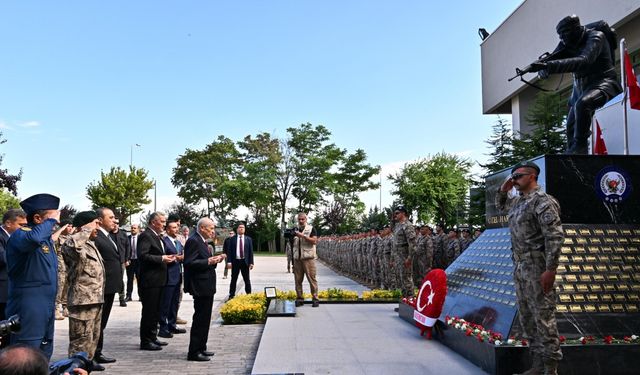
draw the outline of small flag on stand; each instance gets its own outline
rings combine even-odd
[[[630,57],[626,50],[624,53],[625,64],[626,84],[628,88],[629,92],[628,97],[629,97],[630,107],[633,109],[640,110],[640,87],[636,78],[631,62]]]
[[[608,153],[605,142],[602,136],[602,132],[599,123],[596,118],[596,139],[595,146],[593,152],[594,155],[607,155]]]

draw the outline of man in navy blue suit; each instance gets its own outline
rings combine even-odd
[[[175,334],[187,333],[185,329],[176,327],[177,312],[180,294],[180,288],[182,280],[181,267],[181,263],[183,260],[182,249],[182,245],[177,236],[179,231],[179,225],[177,221],[171,221],[170,218],[165,228],[165,235],[163,239],[165,251],[167,255],[176,255],[176,262],[167,264],[167,281],[164,287],[163,292],[160,310],[160,316],[158,337],[171,338]]]
[[[252,239],[245,235],[245,227],[244,223],[240,223],[237,228],[236,233],[228,242],[227,250],[225,249],[227,256],[227,267],[231,267],[232,273],[229,292],[229,299],[233,299],[235,295],[238,276],[241,272],[245,286],[246,295],[251,293],[251,284],[249,271],[253,269],[254,264]]]
[[[184,255],[184,291],[193,295],[194,309],[193,321],[190,334],[190,340],[187,359],[191,361],[208,361],[215,353],[207,351],[207,343],[213,305],[213,298],[216,291],[216,275],[215,270],[217,263],[223,262],[227,255],[223,254],[214,256],[207,245],[206,240],[215,238],[215,225],[210,218],[201,218],[198,222],[196,232],[185,242]]]

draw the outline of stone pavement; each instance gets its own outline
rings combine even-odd
[[[479,369],[437,342],[422,339],[415,328],[403,321],[393,311],[394,304],[363,304],[337,305],[323,304],[317,309],[306,305],[298,310],[298,316],[294,318],[269,318],[266,325],[256,324],[223,326],[218,312],[228,295],[229,279],[222,279],[222,270],[219,265],[213,316],[209,334],[208,349],[216,353],[210,362],[199,363],[186,360],[193,303],[190,295],[185,295],[178,315],[190,322],[185,326],[187,334],[176,335],[170,339],[160,339],[170,343],[160,352],[139,351],[139,325],[141,306],[136,294],[127,307],[121,307],[115,302],[105,334],[104,354],[118,359],[116,363],[105,365],[107,374],[125,373],[144,374],[224,374],[279,373],[297,371],[309,374],[382,374],[386,373],[421,374],[449,373],[454,374],[482,374]],[[274,286],[281,290],[294,290],[293,275],[286,272],[286,257],[256,256],[256,266],[251,274],[253,292],[260,292],[267,286]],[[368,288],[340,275],[318,262],[318,283],[320,289],[339,288],[361,292]],[[68,320],[57,321],[53,360],[66,358],[68,342]],[[237,294],[244,294],[244,285],[240,276],[237,287]],[[308,293],[309,287],[305,279],[304,290]],[[433,364],[423,366],[427,360]]]
[[[105,365],[107,373],[166,374],[247,374],[251,372],[264,326],[259,324],[223,326],[219,314],[219,309],[227,298],[230,278],[222,279],[222,268],[218,265],[217,274],[217,292],[214,299],[214,311],[209,335],[208,348],[216,353],[210,362],[201,363],[188,361],[186,359],[193,309],[193,303],[190,295],[185,294],[178,315],[189,322],[186,326],[187,334],[176,335],[170,339],[160,339],[170,343],[162,351],[152,352],[139,350],[139,325],[141,310],[141,304],[135,294],[133,302],[129,302],[127,307],[120,307],[116,299],[105,333],[104,354],[117,359],[117,363]],[[256,266],[251,274],[253,292],[262,291],[265,286],[275,286],[280,290],[294,290],[293,274],[286,273],[286,257],[256,256],[255,261]],[[320,289],[335,287],[361,292],[367,288],[337,274],[318,262],[318,281]],[[66,358],[68,345],[68,320],[56,321],[55,345],[53,359]],[[244,294],[244,284],[240,275],[237,286],[237,294]],[[307,293],[310,287],[306,283],[303,287]]]

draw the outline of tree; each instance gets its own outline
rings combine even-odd
[[[478,164],[487,170],[489,174],[494,173],[511,166],[517,163],[513,153],[513,134],[511,130],[511,124],[498,116],[498,119],[492,127],[493,132],[490,138],[484,142],[489,145],[491,152],[487,155],[491,156],[486,164]]]
[[[92,203],[93,208],[106,207],[111,208],[121,224],[127,222],[130,216],[142,211],[142,206],[150,203],[151,201],[147,196],[148,192],[154,185],[153,181],[148,178],[148,173],[145,169],[130,166],[128,172],[119,167],[112,167],[108,173],[101,172],[101,177],[99,181],[90,184],[87,188],[87,197]]]
[[[199,211],[192,205],[188,204],[182,201],[171,204],[167,211],[167,216],[173,214],[177,215],[180,219],[181,225],[185,225],[191,228],[195,228],[200,217],[202,217],[204,213]]]
[[[390,225],[390,217],[389,213],[393,210],[390,208],[388,210],[380,210],[377,205],[372,208],[370,208],[368,213],[363,216],[360,226],[360,231],[363,232],[373,229],[381,230],[386,226]]]
[[[242,173],[239,179],[241,188],[240,198],[244,205],[252,211],[254,221],[251,225],[257,250],[261,249],[261,243],[266,240],[270,252],[276,252],[275,238],[278,232],[278,219],[277,215],[278,203],[276,192],[278,171],[278,166],[282,159],[279,140],[271,137],[269,133],[262,133],[253,138],[247,135],[242,141],[238,142],[238,146],[242,152]]]
[[[227,221],[232,218],[233,211],[240,206],[240,195],[243,189],[238,180],[241,166],[241,155],[233,141],[225,136],[220,135],[217,139],[208,145],[202,150],[193,150],[187,149],[185,153],[177,158],[177,165],[173,170],[171,181],[174,187],[178,188],[178,196],[188,204],[197,205],[204,201],[207,205],[207,212],[208,216],[214,215],[218,220],[220,226],[225,226]]]
[[[310,212],[323,198],[323,194],[330,193],[335,181],[332,169],[341,159],[346,151],[339,149],[334,143],[329,143],[331,132],[321,124],[314,127],[311,123],[302,124],[297,128],[287,128],[290,137],[287,141],[292,151],[291,159],[293,170],[295,174],[295,181],[291,193],[298,201],[298,210]]]
[[[22,174],[22,170],[16,175],[10,174],[7,169],[0,169],[0,189],[6,189],[15,196],[17,193],[17,182],[21,181]],[[0,145],[5,143],[8,141],[2,137],[3,133],[0,131]],[[0,154],[0,164],[1,164],[5,154]]]
[[[20,200],[12,194],[5,188],[0,188],[0,215],[3,215],[7,210],[17,208],[17,209],[21,208],[20,205]]]
[[[388,177],[397,188],[391,193],[396,195],[409,211],[417,210],[419,220],[423,222],[429,222],[433,220],[444,223],[450,226],[457,224],[461,217],[461,213],[464,208],[470,184],[469,171],[472,163],[467,159],[441,152],[429,159],[421,159],[415,162],[406,164],[401,171]]]
[[[534,103],[527,114],[526,121],[533,126],[531,133],[525,134],[519,134],[519,137],[513,139],[513,152],[515,160],[514,164],[522,160],[530,159],[541,155],[550,154],[561,154],[566,148],[566,138],[565,125],[566,109],[565,100],[557,93],[548,93],[542,92],[538,94]]]

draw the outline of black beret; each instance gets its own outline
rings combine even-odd
[[[50,194],[36,194],[20,202],[20,205],[27,215],[30,215],[40,210],[57,210],[59,206],[60,199],[57,197]]]
[[[531,168],[535,170],[537,175],[539,175],[540,171],[540,169],[538,166],[538,165],[531,161],[524,161],[519,163],[512,168],[511,173],[513,173],[519,168],[528,167],[526,168]]]
[[[396,206],[394,211],[400,211],[406,213],[407,213],[407,211],[404,205],[400,205]]]
[[[560,34],[564,32],[581,26],[579,17],[575,15],[569,15],[571,16],[567,16],[561,20],[559,22],[556,27],[557,33]]]
[[[99,217],[95,211],[82,211],[84,212],[77,213],[74,217],[73,222],[73,226],[76,227],[81,227],[93,221]]]

